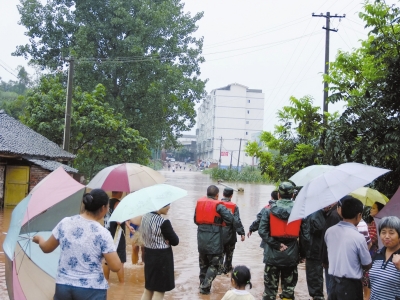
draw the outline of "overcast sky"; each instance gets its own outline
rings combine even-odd
[[[322,106],[323,90],[322,75],[324,67],[325,35],[325,18],[310,16],[313,12],[317,14],[328,12],[347,16],[339,22],[338,18],[331,18],[331,27],[340,31],[330,33],[330,61],[334,60],[338,50],[348,51],[360,45],[359,39],[365,39],[367,35],[363,22],[358,18],[358,12],[362,10],[362,0],[305,0],[301,1],[295,0],[278,1],[266,0],[185,0],[185,10],[193,14],[204,10],[204,17],[198,22],[199,28],[195,35],[204,38],[204,48],[203,52],[206,62],[201,65],[202,79],[209,79],[206,88],[207,92],[236,82],[254,89],[261,89],[265,94],[265,107],[264,130],[272,130],[276,121],[275,116],[276,110],[288,104],[290,96],[301,97],[308,94],[314,97],[316,105]],[[19,0],[7,0],[2,2],[0,25],[1,30],[0,35],[1,44],[0,51],[0,77],[6,81],[16,78],[9,72],[16,74],[17,65],[26,65],[26,60],[10,56],[16,46],[27,42],[23,27],[17,24],[19,16],[16,6]],[[330,106],[330,111],[342,110],[343,104]]]

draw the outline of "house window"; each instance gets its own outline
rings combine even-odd
[[[248,103],[250,103],[250,100],[248,100]]]
[[[248,132],[246,132],[246,135],[248,135]]]
[[[250,112],[248,109],[247,111],[248,115]]]
[[[246,121],[246,124],[249,124],[249,121]]]

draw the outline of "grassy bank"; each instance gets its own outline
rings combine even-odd
[[[226,181],[237,182],[241,182],[264,183],[269,183],[269,181],[262,175],[260,170],[256,169],[252,170],[251,167],[247,167],[242,169],[242,170],[238,172],[232,169],[219,169],[217,168],[207,169],[202,172],[210,175],[212,179],[216,180],[220,179]]]

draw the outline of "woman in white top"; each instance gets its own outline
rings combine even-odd
[[[108,211],[109,199],[107,194],[102,189],[95,189],[83,196],[84,212],[79,215],[63,218],[53,230],[50,238],[46,241],[40,236],[34,236],[32,241],[38,244],[44,253],[50,253],[60,246],[61,250],[56,279],[56,288],[54,300],[78,300],[82,299],[101,300],[105,300],[107,296],[108,283],[103,274],[102,265],[102,258],[104,257],[110,269],[115,272],[119,270],[121,263],[116,251],[113,240],[109,231],[102,226],[97,221],[103,218]]]
[[[233,289],[228,291],[221,300],[254,300],[255,298],[245,289],[248,284],[251,290],[252,287],[250,270],[246,266],[242,265],[238,265],[232,270],[231,275],[231,284]]]

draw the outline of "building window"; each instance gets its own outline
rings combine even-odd
[[[250,103],[250,100],[248,100],[248,103]]]
[[[248,135],[248,132],[246,132],[246,135]]]
[[[248,115],[250,112],[248,109],[247,111]]]
[[[249,121],[246,121],[246,124],[249,124]]]

